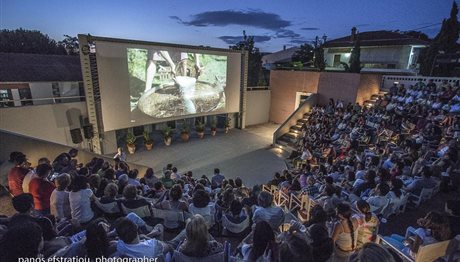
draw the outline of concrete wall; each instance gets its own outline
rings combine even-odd
[[[70,133],[70,129],[76,128],[80,128],[79,115],[87,117],[86,102],[77,102],[75,103],[54,104],[31,106],[4,108],[0,108],[0,130],[3,130],[35,138],[53,142],[64,145],[81,147],[86,148],[85,142],[79,145],[73,144]]]
[[[68,152],[71,148],[71,147],[45,141],[24,136],[12,134],[7,132],[0,131],[0,162],[9,159],[9,154],[13,151],[19,151],[23,153],[27,156],[29,162],[34,166],[37,164],[39,158],[46,157],[52,161],[53,161],[56,156],[63,152]],[[85,164],[95,157],[103,158],[107,161],[113,162],[112,158],[99,155],[83,150],[79,150],[78,161]],[[138,169],[141,177],[143,176],[147,167],[137,164],[129,163],[130,168],[134,168]]]
[[[361,74],[360,77],[360,81],[357,92],[356,101],[358,103],[363,105],[364,101],[369,100],[373,94],[376,94],[380,91],[380,87],[382,82],[382,75],[378,74]]]
[[[270,73],[271,102],[270,109],[270,121],[277,123],[281,123],[285,121],[290,114],[295,110],[296,93],[298,92],[317,93],[320,73],[319,72],[297,71],[289,71],[275,70]]]
[[[318,94],[318,104],[322,105],[327,104],[330,98],[343,100],[346,103],[362,103],[370,98],[374,94],[378,93],[382,80],[382,76],[378,74],[359,74],[339,72],[319,72],[297,71],[271,71],[270,89],[271,89],[270,121],[277,123],[282,123],[295,111],[296,92],[309,92]]]
[[[346,105],[349,101],[353,103],[356,101],[357,90],[360,80],[360,74],[346,73],[326,72],[322,72],[320,76],[317,93],[319,94],[318,104],[322,105],[326,105],[331,97],[335,102],[339,99],[345,102]]]
[[[269,117],[271,94],[271,90],[255,90],[246,92],[247,100],[245,126],[255,125],[260,124],[266,123],[269,121]]]

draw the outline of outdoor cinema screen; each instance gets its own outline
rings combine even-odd
[[[241,74],[241,53],[223,50],[194,47],[178,47],[171,45],[153,45],[125,42],[96,40],[95,45],[101,98],[102,116],[105,131],[168,121],[196,116],[239,112]]]

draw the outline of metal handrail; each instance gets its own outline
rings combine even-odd
[[[317,101],[317,94],[311,93],[307,99],[284,121],[275,131],[273,135],[273,145],[277,144],[276,143],[276,140],[284,134],[280,134],[281,130],[285,129],[285,127],[293,118],[297,118],[295,120],[297,121],[299,115],[303,115],[304,113],[303,112],[306,111],[306,107],[308,106],[312,107],[316,105]],[[289,126],[288,130],[291,127]],[[302,112],[302,114],[298,113]]]
[[[41,98],[23,99],[16,99],[0,100],[0,103],[11,103],[18,102],[37,101],[54,100],[52,101],[59,99],[65,100],[66,99],[76,99],[85,98],[85,96],[65,96],[61,97],[57,97]],[[48,103],[51,104],[55,104],[55,102],[53,103]]]

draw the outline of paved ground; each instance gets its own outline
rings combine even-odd
[[[160,175],[162,168],[171,163],[178,168],[180,173],[190,170],[194,172],[194,178],[203,175],[211,176],[215,167],[220,168],[221,172],[228,178],[232,178],[241,177],[246,185],[250,186],[266,182],[273,176],[274,172],[285,169],[285,163],[283,158],[277,149],[272,149],[270,146],[272,142],[272,135],[277,126],[273,124],[265,124],[263,125],[253,126],[243,130],[235,129],[230,130],[228,134],[221,132],[214,137],[207,133],[203,139],[197,138],[193,131],[189,142],[182,142],[179,138],[174,140],[170,147],[160,143],[155,144],[153,151],[147,151],[141,147],[134,155],[128,155],[128,162],[136,163],[154,168],[155,172]]]

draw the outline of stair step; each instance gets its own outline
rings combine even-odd
[[[293,127],[292,125],[290,129],[298,131],[301,131],[302,127],[302,125],[293,125]]]
[[[304,119],[301,119],[297,120],[297,123],[303,125],[301,124],[307,123],[308,120]]]

